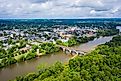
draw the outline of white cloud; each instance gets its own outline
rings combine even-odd
[[[73,18],[90,17],[121,17],[121,1],[119,0],[0,0],[0,18]]]

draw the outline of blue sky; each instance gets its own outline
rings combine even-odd
[[[121,17],[121,0],[0,0],[0,18],[84,18],[101,17]]]

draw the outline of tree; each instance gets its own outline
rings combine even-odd
[[[29,52],[28,52],[25,58],[27,59],[25,60],[29,60],[36,57],[36,53],[32,53],[31,51]]]

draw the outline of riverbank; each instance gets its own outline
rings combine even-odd
[[[51,42],[43,42],[41,43],[36,41],[36,43],[32,44],[31,42],[27,43],[25,40],[20,42],[22,43],[22,42],[26,44],[22,45],[22,49],[20,44],[20,46],[18,46],[16,45],[11,47],[9,50],[6,50],[2,49],[2,53],[0,54],[4,54],[0,56],[2,57],[0,60],[0,68],[6,67],[10,65],[24,61],[33,59],[39,56],[41,56],[55,52],[56,52],[60,51],[60,47],[57,46],[57,43],[55,44]],[[78,39],[78,40],[77,42],[77,38],[73,38],[68,40],[70,41],[66,42],[67,46],[66,47],[75,45],[80,43],[84,43],[94,39],[94,37],[86,37],[84,38],[82,37]]]
[[[26,47],[23,48],[18,50],[18,46],[17,48],[16,46],[10,49],[10,51],[13,56],[7,56],[6,58],[0,59],[0,68],[6,67],[12,64],[13,64],[24,61],[33,59],[39,56],[41,56],[55,52],[60,51],[60,47],[57,46],[57,44],[55,44],[48,42],[41,42],[43,43],[38,43],[38,45],[28,44],[30,45],[29,48],[31,49],[29,49]],[[71,47],[68,48],[72,48],[72,50],[74,46],[77,46],[81,44],[83,45],[85,42],[93,41],[95,39],[93,38],[98,39],[96,38],[93,36],[91,37],[87,37],[83,38],[83,37],[76,39],[78,38],[73,39],[75,38],[68,40],[70,41],[66,44],[69,44],[70,47],[71,42],[72,43]],[[12,50],[15,50],[15,49],[19,51],[14,51]],[[86,51],[81,51],[83,52],[84,52]],[[13,51],[13,53],[11,52],[12,51]],[[68,47],[68,45],[66,46]],[[78,50],[80,51],[82,50]],[[76,49],[77,51],[77,48]]]
[[[53,64],[58,61],[62,62],[63,63],[67,63],[68,61],[72,56],[71,55],[67,55],[62,52],[57,52],[59,53],[54,53],[42,56],[43,57],[38,57],[33,59],[22,62],[21,62],[14,64],[11,65],[7,67],[1,69],[0,72],[0,81],[7,81],[11,79],[13,79],[17,76],[29,74],[27,73],[31,72],[36,72],[37,70],[37,66],[41,64],[44,64],[49,66]],[[10,74],[10,75],[7,74],[11,73]]]
[[[71,48],[78,49],[80,49],[80,51],[83,51],[87,53],[87,54],[90,53],[96,49],[98,45],[100,45],[110,41],[110,39],[111,41],[114,36],[110,36],[106,37],[102,37],[96,38],[92,41],[86,42],[88,43],[81,44],[76,46],[76,45]],[[78,55],[74,55],[74,57],[72,57],[72,59],[76,57]]]
[[[63,63],[67,63],[72,56],[69,54],[65,54],[64,52],[60,52],[58,53],[54,54],[56,53],[46,55],[39,58],[34,59],[25,61],[26,62],[22,62],[15,64],[9,66],[0,70],[0,79],[3,81],[5,81],[13,79],[17,76],[23,75],[28,73],[30,72],[34,72],[36,71],[36,67],[39,65],[45,63],[43,64],[51,65],[55,63],[57,61],[59,61]],[[111,37],[101,37],[103,38],[96,39],[87,43],[76,46],[72,47],[74,48],[77,48],[84,51],[88,49],[88,51],[92,49],[94,49],[94,47],[100,44],[104,44],[104,43],[109,41],[113,38]],[[11,73],[11,75],[9,75],[7,74]]]
[[[114,36],[107,36],[109,37],[104,37],[96,38],[92,41],[90,41],[86,43],[75,46],[72,47],[75,49],[80,49],[80,51],[89,52],[90,52],[95,49],[98,45],[103,44],[110,41],[110,39],[111,41]]]
[[[8,50],[2,50],[3,54],[2,52],[3,55],[1,55],[2,59],[0,61],[0,68],[6,67],[10,65],[24,61],[33,59],[34,58],[35,58],[40,55],[41,52],[41,55],[44,55],[52,53],[57,52],[60,50],[59,47],[58,47],[54,44],[50,42],[45,42],[47,43],[38,43],[38,45],[34,44],[31,44],[27,45],[26,43],[26,46],[20,49],[19,47],[15,46],[11,47],[8,52]],[[5,55],[6,54],[8,55]]]
[[[106,42],[106,43],[99,46],[92,52],[85,56],[81,57],[77,56],[79,57],[69,60],[69,63],[65,65],[59,62],[57,62],[53,65],[49,67],[39,68],[37,73],[30,73],[25,76],[21,76],[16,78],[14,81],[21,81],[25,80],[32,81],[40,81],[38,80],[45,81],[57,81],[55,80],[62,81],[69,81],[67,80],[74,81],[90,81],[88,80],[95,81],[110,81],[108,80],[115,81],[121,81],[121,67],[120,69],[121,65],[120,59],[121,57],[121,36],[115,36],[117,37],[113,37],[113,38],[110,42]]]

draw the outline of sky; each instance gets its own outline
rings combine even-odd
[[[48,18],[54,19],[52,18],[104,18],[102,17],[110,18],[114,17],[118,18],[121,17],[121,0],[0,0],[0,18]]]

